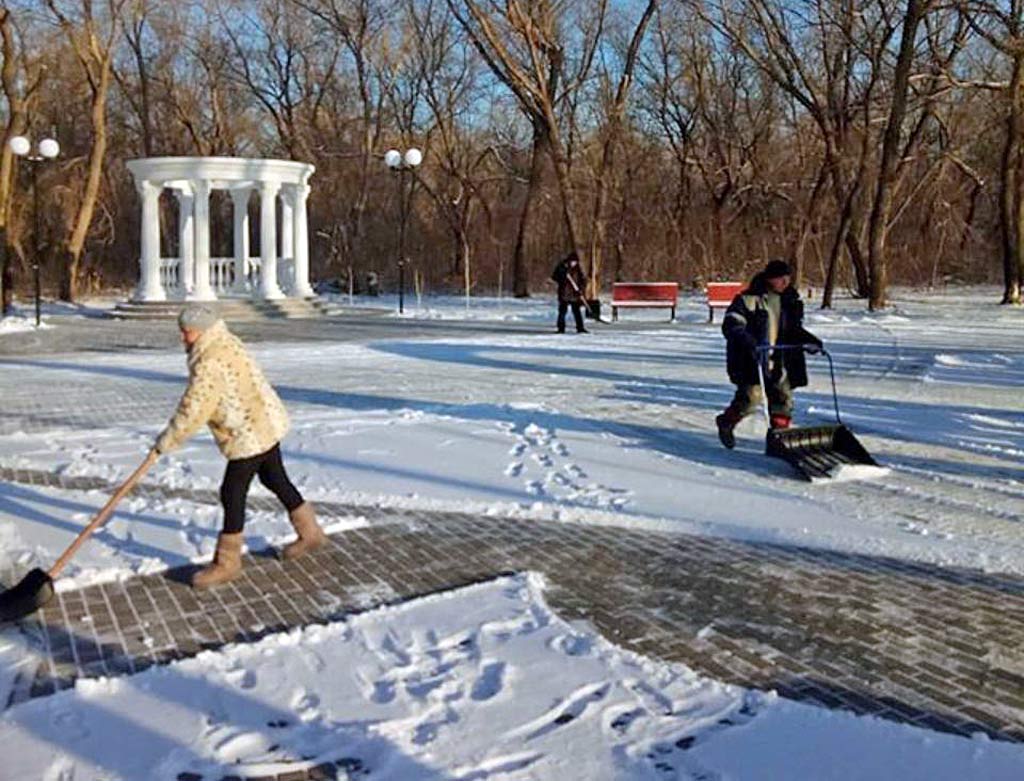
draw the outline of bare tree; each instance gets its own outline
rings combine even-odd
[[[317,34],[318,23],[307,14],[299,14],[291,0],[260,0],[253,14],[221,12],[222,27],[225,38],[230,41],[234,55],[229,61],[229,73],[246,89],[250,91],[272,122],[281,148],[291,159],[308,159],[311,155],[309,130],[315,126],[325,95],[324,86],[331,83],[340,53],[337,36]]]
[[[489,161],[494,148],[483,144],[470,127],[471,102],[480,98],[478,79],[479,61],[472,46],[456,25],[450,11],[444,3],[433,0],[409,0],[408,11],[414,38],[414,59],[423,101],[429,112],[427,135],[435,177],[423,172],[418,175],[420,184],[432,199],[452,238],[453,247],[450,270],[453,277],[461,274],[465,295],[469,297],[473,284],[471,265],[472,250],[470,228],[480,206],[489,218],[488,203],[483,191],[489,177]],[[405,121],[402,126],[410,126],[412,121]]]
[[[837,262],[845,246],[855,272],[857,293],[866,296],[870,290],[867,267],[858,243],[860,205],[870,146],[873,119],[871,113],[873,94],[881,78],[882,61],[897,26],[883,0],[873,0],[876,5],[861,9],[851,0],[819,0],[806,15],[789,13],[781,0],[742,0],[735,9],[732,4],[716,0],[701,9],[717,30],[731,38],[747,56],[768,74],[812,122],[820,136],[823,158],[838,215],[833,235],[822,305],[830,306]],[[821,200],[812,196],[808,205],[808,221],[814,219]],[[815,193],[820,190],[821,174],[816,178]]]
[[[563,223],[569,245],[578,251],[582,246],[569,158],[558,115],[559,107],[579,88],[589,71],[603,27],[607,0],[597,0],[584,26],[574,69],[570,72],[567,66],[566,34],[564,24],[570,4],[549,0],[511,0],[502,8],[490,4],[486,7],[475,0],[448,0],[449,6],[492,72],[515,96],[519,106],[532,125],[533,137],[530,183],[513,261],[514,291],[517,296],[529,295],[529,287],[525,260],[524,229],[542,173],[542,156],[547,156],[552,162],[561,195]]]
[[[915,56],[916,37],[923,18],[928,11],[928,0],[908,0],[901,26],[901,40],[891,87],[891,102],[883,138],[877,182],[869,227],[869,269],[871,286],[869,304],[870,309],[885,307],[888,283],[888,272],[885,255],[885,245],[889,219],[892,208],[895,179],[901,142],[902,128],[906,117],[909,81]]]
[[[13,185],[15,169],[13,153],[9,145],[10,138],[25,132],[32,102],[37,94],[44,67],[40,58],[31,56],[16,26],[14,12],[6,6],[0,6],[0,43],[3,60],[0,70],[0,79],[7,108],[7,118],[2,140],[4,146],[0,150],[0,299],[6,312],[6,303],[13,291],[6,289],[14,281],[10,255],[16,242],[10,235]]]
[[[588,298],[596,299],[600,291],[604,248],[607,232],[607,220],[606,209],[611,178],[615,167],[615,157],[628,98],[633,81],[642,42],[649,24],[657,8],[658,0],[648,0],[634,29],[623,57],[621,68],[613,95],[608,96],[605,121],[601,143],[602,153],[595,175],[589,259],[590,267],[588,286]],[[604,78],[607,82],[610,75],[604,74]]]
[[[98,198],[108,140],[107,127],[107,104],[112,78],[112,66],[123,8],[128,0],[107,0],[97,14],[91,0],[80,0],[76,3],[46,0],[46,5],[68,40],[85,76],[91,95],[90,116],[92,136],[87,165],[87,173],[80,201],[77,207],[70,234],[65,240],[61,249],[61,281],[59,295],[62,300],[73,301],[77,296],[78,269]]]
[[[1024,0],[1010,0],[1006,3],[966,0],[962,4],[973,30],[1008,62],[1010,74],[1007,81],[974,83],[966,85],[1002,93],[1005,101],[1005,132],[1000,163],[999,225],[1001,237],[1004,293],[1001,304],[1021,304],[1024,293]]]
[[[386,21],[385,10],[380,4],[369,0],[290,0],[327,26],[341,41],[348,56],[355,82],[357,105],[354,158],[357,162],[357,182],[344,225],[343,256],[347,264],[351,265],[362,249],[374,157],[382,132],[382,107],[388,90],[380,84],[381,72],[374,67],[374,60],[383,44]]]

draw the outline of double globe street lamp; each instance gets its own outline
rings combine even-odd
[[[31,154],[32,144],[26,136],[13,136],[9,142],[9,147],[14,154],[29,163],[30,169],[32,196],[33,244],[33,264],[35,295],[35,321],[37,328],[41,321],[40,303],[41,299],[40,264],[41,247],[38,178],[38,168],[40,164],[54,159],[59,155],[60,147],[57,141],[51,138],[45,138],[38,143],[36,155]]]
[[[399,281],[399,314],[404,313],[404,269],[406,262],[406,230],[411,194],[408,189],[407,178],[412,171],[422,163],[423,156],[421,151],[416,148],[411,148],[402,153],[396,149],[391,149],[384,154],[384,162],[397,176],[400,222],[398,259]]]

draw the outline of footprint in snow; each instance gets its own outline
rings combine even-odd
[[[518,477],[522,472],[525,465],[521,462],[514,462],[508,466],[505,470],[505,475],[511,477]]]
[[[504,689],[504,678],[506,667],[506,662],[495,661],[489,663],[484,666],[478,679],[474,682],[471,692],[471,698],[476,701],[485,701],[491,699]]]
[[[317,707],[320,703],[320,698],[316,695],[300,687],[293,695],[291,699],[291,707],[295,710],[300,711],[309,710]]]
[[[246,669],[238,669],[227,672],[225,676],[228,681],[242,689],[251,689],[255,687],[257,683],[257,677],[254,671]]]
[[[536,496],[540,496],[547,495],[542,482],[538,480],[530,480],[525,482],[525,489],[527,493]]]
[[[588,654],[592,651],[594,644],[593,639],[586,635],[564,634],[549,640],[549,647],[554,650],[559,651],[569,656],[582,656]]]
[[[625,735],[636,720],[646,714],[645,710],[641,708],[633,708],[628,710],[624,710],[615,715],[609,723],[609,728],[621,736]]]
[[[569,723],[583,715],[590,706],[605,699],[610,689],[610,684],[607,683],[585,685],[571,695],[566,703],[559,705],[539,720],[541,725],[526,735],[526,740],[532,740],[545,735],[561,726]]]
[[[574,463],[569,463],[564,466],[566,471],[578,479],[583,479],[588,477],[587,473],[578,465]]]
[[[371,701],[380,704],[386,704],[391,702],[395,699],[396,693],[396,688],[394,682],[383,679],[374,682],[373,687],[373,691],[370,697]]]
[[[230,735],[214,747],[214,755],[221,763],[234,763],[243,761],[248,757],[264,752],[269,748],[266,738],[261,734],[256,732],[242,732]]]

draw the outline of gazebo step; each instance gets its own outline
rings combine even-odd
[[[290,298],[275,300],[224,299],[203,303],[217,311],[222,318],[229,321],[246,321],[272,319],[306,319],[326,317],[341,313],[339,308],[317,298],[302,299]],[[175,319],[187,302],[177,301],[155,302],[137,302],[128,301],[119,303],[110,312],[108,316],[119,319]]]

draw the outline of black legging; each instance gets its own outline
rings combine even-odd
[[[244,527],[246,500],[253,476],[258,475],[261,483],[274,493],[289,512],[303,504],[304,499],[289,479],[282,461],[279,445],[275,444],[269,451],[252,457],[228,461],[220,491],[221,502],[224,509],[224,533],[240,533]]]

